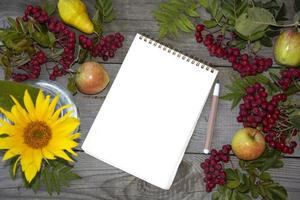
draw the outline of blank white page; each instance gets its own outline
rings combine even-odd
[[[143,36],[137,34],[133,42],[106,98],[94,122],[82,147],[86,153],[124,171],[163,189],[169,189],[173,181],[196,124],[207,98],[218,72],[217,70],[210,68],[206,70],[207,66],[203,65],[204,69],[192,63],[182,56],[173,55],[173,51],[163,50],[164,46],[161,47],[153,41]]]

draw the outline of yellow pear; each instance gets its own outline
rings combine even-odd
[[[58,3],[58,8],[59,14],[62,20],[67,24],[74,27],[79,30],[87,34],[90,34],[94,32],[94,26],[90,19],[88,15],[87,9],[84,3],[80,0],[59,0]]]

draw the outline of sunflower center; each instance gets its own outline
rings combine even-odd
[[[24,142],[31,147],[37,149],[45,147],[48,143],[51,138],[52,134],[50,127],[44,122],[39,121],[35,121],[28,124],[26,128],[24,130]]]

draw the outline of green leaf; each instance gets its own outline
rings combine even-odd
[[[199,0],[200,7],[201,6],[204,8],[208,8],[209,6],[209,0]]]
[[[32,99],[35,100],[39,91],[39,89],[35,88],[25,84],[17,83],[9,81],[6,81],[0,80],[0,92],[1,90],[0,97],[0,107],[8,111],[10,111],[11,107],[15,104],[14,103],[10,97],[10,95],[14,96],[19,102],[22,106],[24,106],[23,99],[25,91],[26,90],[28,90],[29,94],[30,94]]]
[[[264,46],[268,47],[272,47],[273,45],[271,38],[270,38],[266,36],[265,36],[260,39],[260,43]]]
[[[49,41],[49,47],[54,47],[55,43],[56,43],[56,39],[55,35],[51,32],[47,32],[48,37]]]
[[[256,53],[261,49],[261,45],[260,41],[258,41],[254,42],[255,43],[251,46],[251,50],[255,53]]]
[[[88,56],[88,50],[84,49],[81,48],[79,51],[78,63],[80,64],[84,63]]]
[[[255,160],[246,162],[246,168],[251,169],[256,168],[262,171],[262,172],[272,168],[279,168],[283,166],[282,157],[282,155],[280,151],[274,150],[266,149],[262,156]]]
[[[216,21],[214,20],[204,20],[203,23],[207,29],[208,27],[209,29],[217,26],[218,25]]]
[[[56,9],[56,2],[52,0],[46,0],[43,6],[43,8],[47,13],[49,16],[53,15]]]
[[[272,178],[270,174],[271,173],[266,172],[264,172],[260,174],[259,178],[264,181],[272,180],[270,179]]]
[[[291,120],[291,122],[295,128],[298,128],[296,129],[300,130],[300,115],[296,115],[292,116],[290,120]]]
[[[4,71],[5,76],[5,80],[7,80],[11,77],[13,69],[10,62],[9,57],[5,55],[2,55],[0,59],[0,64],[1,66]]]
[[[276,183],[267,183],[269,184],[264,184],[263,187],[264,191],[266,195],[267,199],[272,200],[287,200],[287,193],[286,189],[282,186]]]
[[[239,188],[238,186],[238,191],[244,193],[249,191],[251,187],[250,181],[245,173],[244,175],[243,173],[242,178],[242,184],[240,184]]]
[[[16,20],[11,17],[7,17],[7,21],[11,27],[12,28],[16,30],[17,30],[17,24]]]
[[[247,41],[239,38],[236,39],[231,41],[229,41],[228,45],[231,47],[235,47],[240,49],[244,49],[246,47],[247,43]]]
[[[154,11],[153,15],[155,19],[158,23],[160,28],[159,33],[159,37],[162,38],[166,36],[176,37],[177,36],[179,31],[185,32],[189,33],[195,30],[194,17],[200,16],[199,15],[197,11],[197,7],[194,1],[184,0],[169,0],[165,2],[160,4],[159,8]]]
[[[78,179],[82,178],[81,177],[72,171],[72,167],[67,164],[64,160],[52,160],[54,161],[49,160],[45,165],[43,169],[40,177],[39,177],[41,182],[45,187],[47,192],[51,195],[55,193],[59,194],[61,190],[62,187],[69,186],[71,181]]]
[[[246,37],[250,37],[255,34],[259,32],[263,32],[270,24],[276,24],[276,22],[273,15],[267,10],[263,8],[253,7],[252,8],[248,8],[246,12],[239,16],[237,20],[236,19],[235,29],[238,33]]]
[[[250,190],[251,194],[251,196],[255,199],[257,199],[259,195],[258,187],[253,185],[252,186]]]
[[[72,76],[68,78],[68,80],[67,87],[70,92],[74,95],[77,93],[77,89],[75,80],[76,76],[74,75],[72,75]]]
[[[100,18],[99,21],[101,24],[105,23],[109,23],[115,19],[115,13],[114,13],[112,0],[96,0],[96,15]],[[100,13],[97,13],[98,12]]]
[[[99,9],[95,11],[95,14],[92,20],[92,21],[94,25],[95,31],[100,34],[102,33],[102,29],[103,23],[102,18],[101,20],[102,17],[100,13],[101,13],[100,9]]]
[[[225,17],[229,20],[229,24],[233,25],[234,26],[236,19],[245,11],[248,6],[248,1],[234,0],[236,1],[228,0],[222,0],[221,3],[221,7],[222,7],[221,11]]]
[[[217,191],[213,193],[212,196],[212,200],[218,200],[221,196],[221,194]]]
[[[211,13],[213,17],[217,17],[216,16],[220,7],[220,1],[218,0],[213,0],[209,1],[210,3],[210,8],[209,6],[210,13]]]
[[[240,183],[240,178],[238,174],[238,171],[236,170],[229,169],[225,169],[226,177],[226,186],[231,189],[237,188],[240,185],[241,181]]]
[[[239,200],[251,200],[251,197],[247,194],[242,193],[238,192],[236,194],[236,199]]]
[[[40,45],[43,47],[50,47],[50,40],[47,33],[46,34],[41,32],[34,32],[32,35],[33,39]]]
[[[243,170],[245,166],[245,161],[241,160],[239,160],[239,165]]]

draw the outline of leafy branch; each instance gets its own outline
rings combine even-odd
[[[247,200],[256,199],[259,197],[269,200],[287,200],[287,192],[284,187],[273,181],[271,174],[266,170],[279,168],[283,167],[282,154],[276,150],[272,150],[267,148],[264,153],[259,159],[252,161],[247,161],[239,160],[239,168],[235,169],[229,168],[225,169],[227,182],[224,186],[219,186],[217,191],[213,193],[212,198],[214,200],[221,200],[225,199],[236,200]]]
[[[112,22],[115,18],[115,14],[113,8],[113,4],[111,0],[96,0],[96,11],[94,16],[92,20],[95,27],[95,31],[99,34],[101,35],[103,31],[103,24]]]
[[[47,160],[47,162],[44,162],[43,166],[41,170],[37,175],[34,180],[30,183],[28,183],[23,172],[22,175],[23,181],[26,188],[30,188],[31,189],[36,193],[40,190],[41,187],[44,187],[47,192],[51,195],[54,193],[60,194],[62,188],[64,187],[68,187],[70,186],[70,182],[74,180],[80,179],[81,177],[74,172],[73,171],[73,166],[71,166],[65,161],[61,159],[56,159],[58,160]],[[13,158],[11,161],[10,166],[11,178],[14,180],[16,177],[16,173],[12,172],[17,170],[16,164],[17,158]]]
[[[177,37],[179,30],[185,32],[190,32],[194,31],[195,27],[194,23],[193,22],[195,18],[199,17],[199,13],[197,11],[197,5],[194,0],[169,0],[166,2],[161,4],[159,8],[155,10],[153,14],[155,19],[158,21],[160,28],[159,34],[160,38],[162,38],[168,35]]]
[[[255,76],[249,76],[242,78],[238,76],[232,76],[231,79],[231,85],[226,85],[226,88],[230,91],[225,95],[220,98],[224,100],[232,101],[232,109],[236,107],[246,93],[246,88],[256,83],[260,83],[266,86],[270,94],[275,93],[279,91],[280,90],[278,86],[269,79],[269,78],[262,74],[259,74]]]

